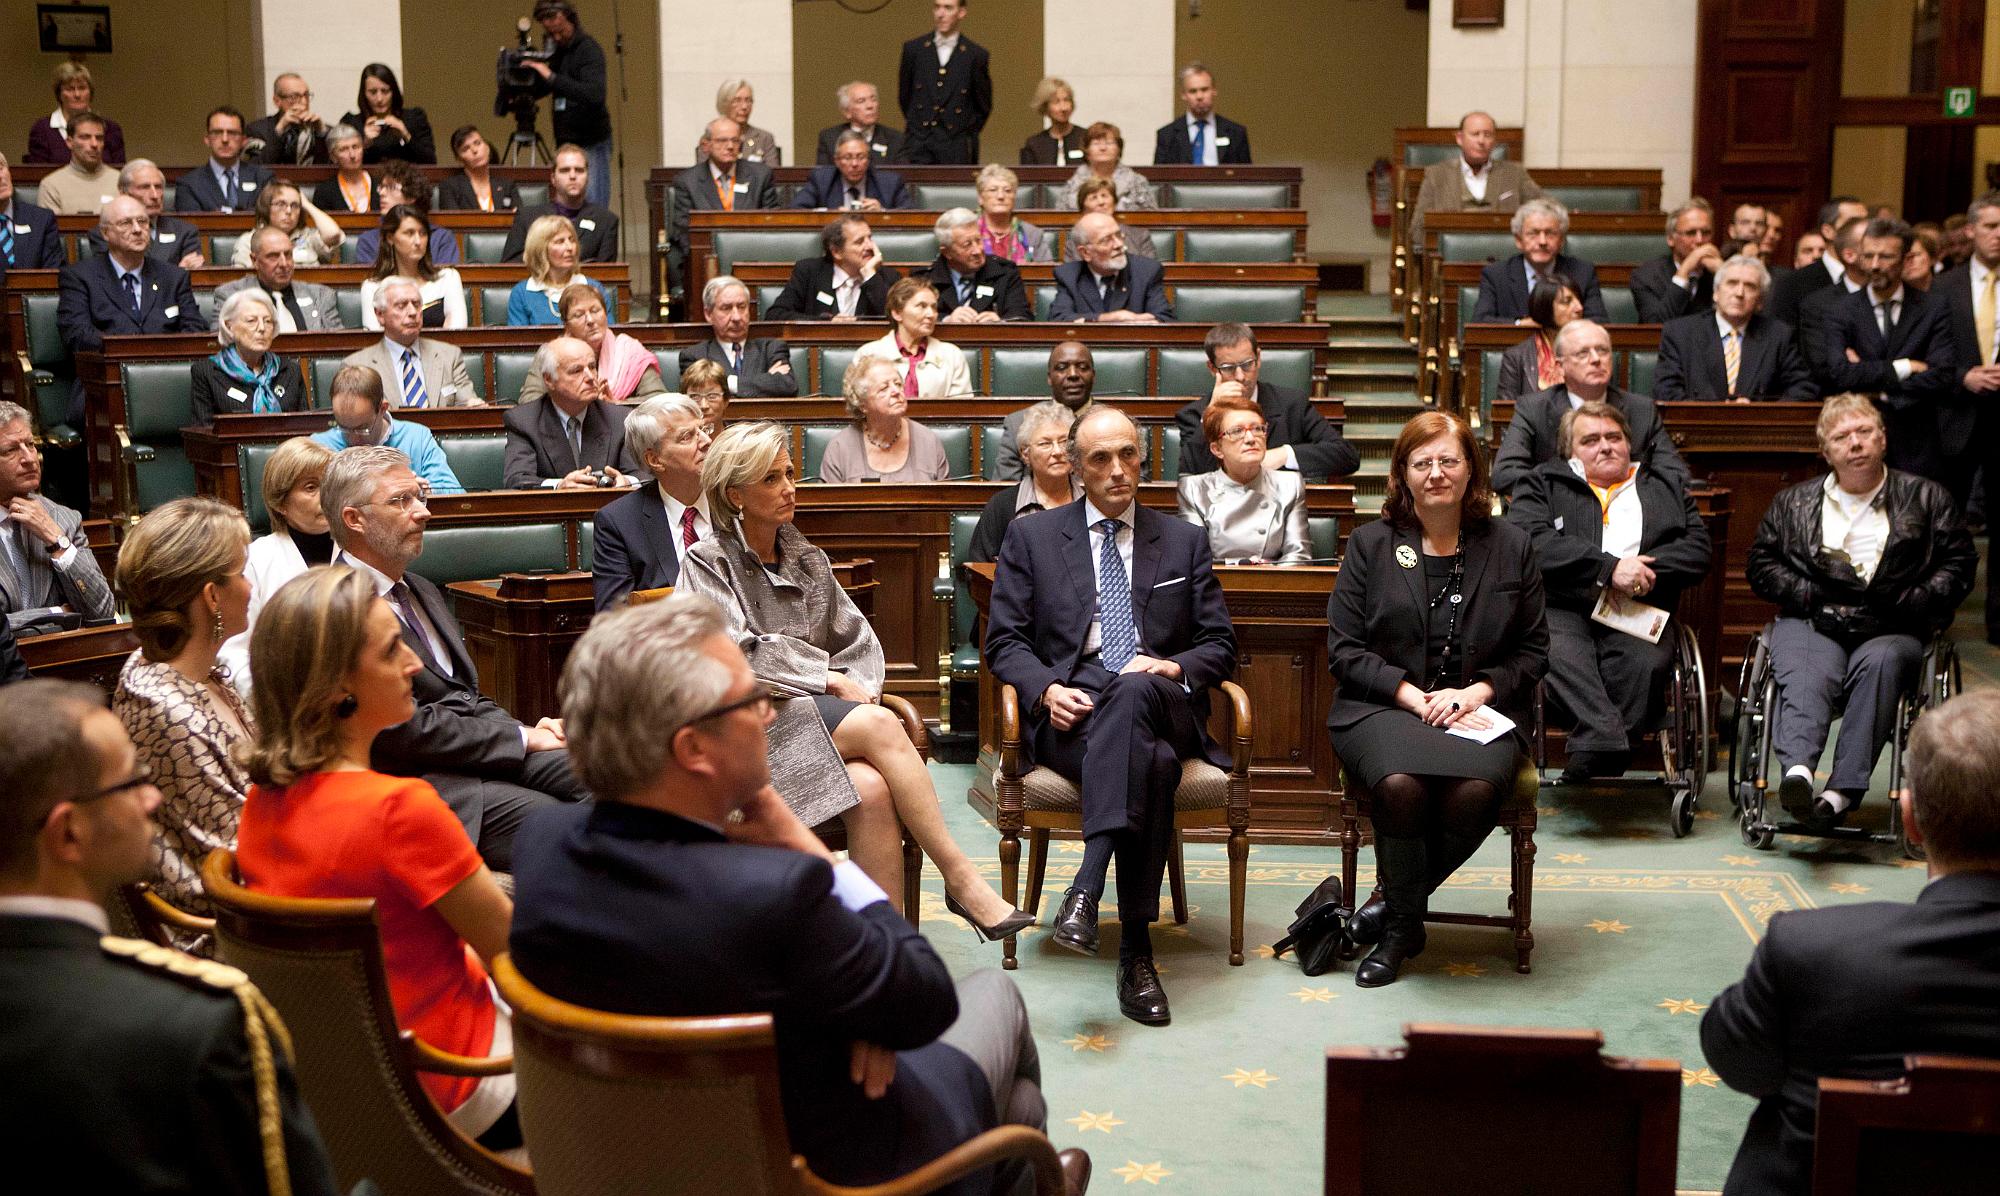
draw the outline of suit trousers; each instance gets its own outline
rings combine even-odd
[[[1657,645],[1592,621],[1587,615],[1551,606],[1546,610],[1550,639],[1548,693],[1576,721],[1566,743],[1571,750],[1622,752],[1648,728],[1655,677],[1670,664],[1673,650],[1671,627]]]
[[[906,133],[905,148],[906,161],[913,165],[931,164],[944,165],[971,165],[979,163],[977,135],[954,136],[947,134],[912,129]]]
[[[1039,1057],[1022,997],[1013,980],[998,969],[985,967],[956,981],[959,1017],[938,1039],[969,1057],[986,1078],[999,1124],[1018,1124],[1045,1131],[1047,1109],[1042,1091]],[[992,1190],[998,1196],[1028,1196],[1033,1190],[1033,1172],[1021,1159],[1000,1164]]]
[[[1122,921],[1146,924],[1158,918],[1160,882],[1173,836],[1174,795],[1179,783],[1182,760],[1202,755],[1201,733],[1189,697],[1178,682],[1142,671],[1115,675],[1093,663],[1086,663],[1071,684],[1091,695],[1095,706],[1084,720],[1067,732],[1056,729],[1040,711],[1033,738],[1034,759],[1081,786],[1084,836],[1124,830],[1134,832],[1120,837],[1118,858],[1118,907]]]
[[[518,777],[512,780],[456,774],[435,774],[425,776],[460,819],[486,864],[496,872],[511,873],[511,849],[516,832],[532,809],[588,799],[589,794],[572,770],[566,748],[527,754]]]
[[[1857,796],[1865,792],[1877,758],[1893,731],[1898,700],[1914,688],[1925,645],[1912,635],[1890,634],[1872,637],[1850,651],[1839,642],[1818,632],[1807,620],[1780,617],[1773,625],[1770,641],[1772,665],[1778,690],[1774,744],[1782,768],[1817,765],[1837,709],[1843,722],[1827,787]]]

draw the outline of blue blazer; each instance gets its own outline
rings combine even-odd
[[[558,998],[596,1009],[633,1015],[687,1016],[766,1012],[774,1017],[783,1105],[791,1142],[822,1178],[841,1184],[874,1184],[913,1169],[996,1124],[985,1077],[964,1053],[935,1041],[958,1016],[952,977],[931,947],[887,901],[850,912],[833,894],[831,869],[824,860],[787,850],[730,843],[717,831],[665,812],[605,800],[537,810],[521,827],[514,844],[515,908],[509,943],[513,959],[525,978]],[[883,1099],[871,1101],[849,1080],[849,1048],[858,1039],[899,1051],[895,1078]],[[946,1190],[964,1196],[990,1192],[990,1171]]]
[[[60,269],[67,261],[64,244],[58,231],[54,214],[47,209],[15,198],[11,203],[11,216],[14,244],[11,264],[0,260],[0,268],[37,269]]]
[[[674,542],[679,531],[670,523],[657,481],[651,481],[599,509],[593,520],[593,582],[597,612],[622,606],[632,591],[677,585],[679,561]]]
[[[225,205],[218,182],[207,161],[175,180],[174,210],[184,212],[220,211]],[[238,195],[229,198],[226,206],[236,212],[254,211],[261,188],[273,177],[268,168],[240,160],[236,167],[239,189]]]
[[[1174,320],[1174,314],[1165,292],[1163,268],[1156,260],[1128,255],[1126,269],[1115,279],[1107,301],[1100,296],[1094,277],[1090,276],[1088,263],[1081,261],[1065,263],[1057,267],[1054,273],[1057,290],[1050,307],[1049,321],[1095,320],[1106,311],[1121,310],[1151,313],[1164,322]]]
[[[1529,316],[1529,294],[1525,273],[1525,255],[1518,253],[1501,261],[1489,263],[1482,272],[1475,309],[1469,322],[1506,322]],[[1553,271],[1564,274],[1581,289],[1580,297],[1586,318],[1602,322],[1609,319],[1601,294],[1594,267],[1582,259],[1559,253],[1552,264]]]
[[[795,194],[793,207],[806,209],[837,209],[846,207],[845,182],[837,167],[828,165],[815,167],[808,179]],[[863,196],[878,200],[885,209],[906,209],[915,206],[901,177],[898,173],[874,168],[872,164],[864,179]]]

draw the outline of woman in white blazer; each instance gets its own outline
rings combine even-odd
[[[1259,408],[1251,400],[1232,396],[1212,400],[1203,414],[1202,429],[1210,449],[1222,467],[1214,471],[1181,477],[1178,483],[1178,509],[1182,518],[1207,530],[1213,559],[1218,563],[1308,564],[1311,554],[1302,476],[1293,470],[1265,470],[1267,426]]]
[[[931,283],[922,277],[906,277],[893,284],[886,299],[887,313],[894,326],[886,336],[861,346],[856,358],[879,358],[896,364],[908,396],[910,372],[915,370],[915,398],[968,397],[974,389],[965,355],[957,346],[932,336],[937,324],[937,294]]]
[[[239,692],[247,696],[250,690],[249,641],[262,606],[284,583],[313,566],[329,563],[334,549],[328,521],[320,506],[320,483],[334,453],[330,447],[304,436],[281,442],[266,464],[262,480],[262,494],[271,532],[251,542],[246,553],[245,574],[252,588],[246,628],[225,642],[217,657]]]

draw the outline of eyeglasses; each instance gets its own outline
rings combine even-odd
[[[423,506],[428,510],[428,502],[431,496],[431,490],[428,484],[420,484],[416,490],[399,493],[384,500],[374,501],[363,505],[375,506],[391,506],[406,513],[416,506]]]
[[[294,103],[302,101],[311,101],[314,93],[310,91],[302,92],[282,92],[277,94],[276,99],[282,103]]]
[[[1258,423],[1240,427],[1221,433],[1221,439],[1234,443],[1239,442],[1248,437],[1254,436],[1261,439],[1268,435],[1269,427],[1268,423]]]
[[[1034,441],[1026,446],[1030,451],[1045,452],[1060,452],[1066,450],[1067,443],[1064,439],[1055,438]]]
[[[687,397],[701,403],[720,402],[724,397],[724,392],[720,390],[689,392]]]
[[[1246,375],[1257,368],[1259,360],[1254,354],[1251,358],[1235,362],[1217,362],[1212,366],[1217,374],[1225,377]]]
[[[1455,472],[1465,464],[1464,459],[1456,456],[1440,456],[1440,457],[1416,459],[1408,462],[1409,471],[1419,475],[1427,475],[1440,466],[1446,473]]]
[[[685,725],[692,725],[722,717],[740,710],[749,709],[754,711],[760,719],[768,720],[774,708],[775,696],[769,688],[759,685],[747,696],[734,702],[723,705],[689,720]]]
[[[1586,361],[1601,360],[1608,360],[1612,358],[1613,352],[1610,348],[1593,346],[1574,349],[1564,355],[1565,359]]]
[[[150,768],[142,764],[127,778],[111,785],[85,794],[67,799],[70,804],[77,805],[86,804],[153,783],[153,774]]]

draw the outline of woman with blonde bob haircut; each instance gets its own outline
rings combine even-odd
[[[579,270],[580,245],[574,225],[565,217],[553,214],[537,218],[530,226],[524,240],[523,259],[530,276],[515,285],[510,293],[506,323],[511,326],[546,325],[562,323],[560,304],[563,293],[571,285],[586,284],[594,289],[608,312],[612,300],[603,287]]]
[[[1047,75],[1037,84],[1031,100],[1031,108],[1037,115],[1049,121],[1047,127],[1029,137],[1020,150],[1019,163],[1025,166],[1072,166],[1081,162],[1085,154],[1084,131],[1072,122],[1076,102],[1073,88],[1062,78]]]
[[[414,714],[411,680],[423,666],[403,638],[403,625],[365,573],[343,565],[316,567],[285,584],[266,604],[252,639],[257,739],[245,762],[253,783],[239,823],[237,862],[245,886],[272,895],[313,899],[373,899],[392,1002],[399,1026],[435,1048],[472,1058],[511,1053],[509,1020],[495,1000],[485,965],[505,949],[513,909],[458,820],[428,781],[376,773],[370,765],[370,747],[379,733]],[[504,1151],[521,1147],[512,1073],[479,1078],[420,1073],[421,1084],[456,1128],[489,1149]]]
[[[132,737],[140,767],[149,772],[164,797],[155,816],[152,879],[167,900],[194,913],[211,914],[199,878],[200,863],[212,849],[233,847],[249,778],[235,754],[255,730],[218,655],[225,641],[245,628],[251,588],[244,575],[249,529],[240,512],[210,498],[176,498],[146,514],[127,535],[118,555],[117,585],[126,600],[140,647],[122,667],[111,707]],[[183,947],[207,947],[191,935]]]
[[[327,519],[320,503],[320,483],[335,454],[331,448],[303,435],[281,442],[266,462],[260,491],[271,532],[250,542],[245,570],[252,590],[246,628],[225,643],[221,656],[238,691],[247,696],[250,690],[249,655],[251,636],[263,604],[286,582],[313,566],[330,563],[334,547]]]
[[[761,420],[731,426],[716,440],[703,464],[702,480],[716,532],[687,551],[681,582],[724,608],[730,634],[778,703],[769,740],[772,784],[809,827],[852,809],[860,787],[841,784],[856,777],[885,786],[894,810],[884,826],[861,812],[870,840],[862,845],[853,818],[847,821],[857,863],[889,893],[902,889],[899,819],[938,866],[947,890],[946,905],[988,941],[1002,939],[1034,921],[999,897],[949,836],[929,774],[894,712],[880,704],[884,677],[884,653],[870,625],[834,578],[830,561],[793,526],[796,482],[785,428]]]

